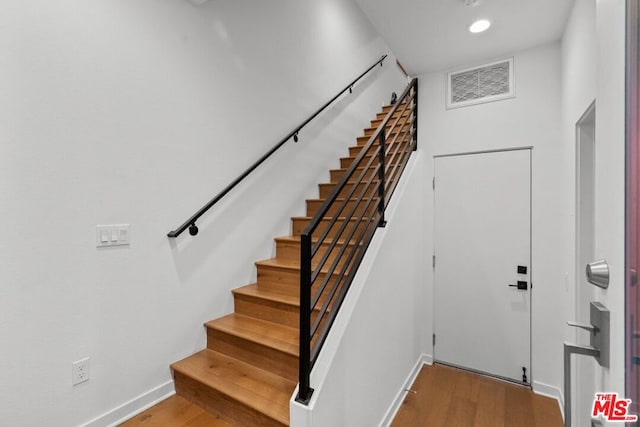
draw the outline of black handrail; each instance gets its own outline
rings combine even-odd
[[[298,142],[298,133],[303,128],[343,94],[348,90],[351,94],[354,85],[362,78],[378,65],[382,66],[387,55],[383,55],[382,57],[356,78],[336,95],[321,107],[301,124],[293,130],[279,142],[226,187],[211,200],[180,226],[176,229],[168,233],[168,237],[172,238],[176,238],[188,228],[191,235],[193,236],[197,235],[199,230],[195,223],[198,219],[235,187],[282,146],[293,137],[294,142]]]
[[[310,386],[310,374],[334,320],[377,228],[386,226],[384,212],[411,154],[417,147],[418,80],[413,79],[344,173],[342,177],[301,234],[300,284],[299,388],[296,400],[304,405],[309,403],[313,390]]]

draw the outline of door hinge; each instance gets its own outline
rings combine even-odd
[[[435,253],[432,257],[432,265],[434,269],[436,265],[436,258]]]
[[[435,177],[433,177],[432,183],[432,187],[434,191],[435,189]]]
[[[432,336],[432,343],[434,347],[436,343],[436,335],[435,332]]]

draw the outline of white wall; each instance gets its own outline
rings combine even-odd
[[[567,238],[567,213],[563,210],[566,194],[562,185],[568,160],[561,144],[561,125],[560,46],[556,43],[516,53],[514,59],[516,98],[450,110],[445,110],[445,72],[430,73],[420,77],[420,97],[419,146],[423,153],[425,175],[429,181],[433,174],[433,156],[437,155],[528,146],[532,146],[532,283],[532,365],[531,378],[535,390],[547,394],[556,395],[560,392],[562,373],[562,350],[564,315],[565,275],[567,271],[564,261],[563,244]],[[429,257],[433,252],[433,191],[428,185],[425,197],[427,205],[425,214],[427,250]],[[433,292],[433,272],[427,275],[428,335],[433,331]],[[429,353],[433,355],[433,349],[429,342]]]
[[[401,91],[405,84],[391,58],[300,135],[301,142],[289,144],[200,222],[200,235],[169,241],[165,236],[303,119],[388,50],[359,9],[350,0],[256,1],[210,2],[198,9],[185,1],[99,0],[90,2],[37,0],[28,2],[3,2],[0,6],[0,219],[4,227],[0,250],[0,412],[3,424],[15,426],[72,426],[99,417],[95,425],[106,424],[171,389],[169,364],[204,347],[203,322],[233,310],[230,289],[255,281],[254,261],[273,255],[273,236],[289,234],[289,216],[303,213],[305,197],[316,196],[315,182],[328,179],[327,173],[393,90]],[[103,249],[95,248],[95,224],[131,223],[131,246]],[[71,362],[84,357],[91,357],[91,381],[75,388],[71,386]]]
[[[291,425],[297,427],[354,426],[374,426],[391,419],[393,410],[401,403],[406,380],[426,350],[427,335],[424,328],[426,322],[425,299],[425,276],[428,270],[425,255],[424,223],[422,202],[427,180],[424,179],[420,152],[413,155],[386,211],[387,226],[377,231],[338,315],[311,376],[311,387],[315,389],[308,408],[292,402],[291,413]]]

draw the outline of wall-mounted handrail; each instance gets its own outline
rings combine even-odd
[[[377,228],[385,225],[384,212],[411,154],[417,147],[417,127],[418,81],[414,78],[357,155],[300,236],[300,291],[299,386],[296,400],[304,405],[309,403],[313,390],[310,385],[310,374],[337,314]]]
[[[347,91],[351,93],[354,85],[361,79],[378,65],[382,66],[387,55],[383,55],[382,57],[356,78],[297,127],[293,130],[259,159],[255,162],[212,199],[181,225],[174,230],[168,233],[168,237],[172,238],[176,238],[187,229],[189,229],[189,233],[193,236],[197,235],[199,230],[196,225],[196,221],[227,194],[288,141],[292,138],[296,143],[298,140],[298,135],[301,130],[343,94]]]

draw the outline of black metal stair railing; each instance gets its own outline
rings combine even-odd
[[[310,386],[310,374],[353,279],[377,228],[386,225],[384,212],[411,154],[417,147],[418,80],[413,79],[353,161],[301,235],[300,296],[299,389],[296,401],[307,405],[314,391]]]

